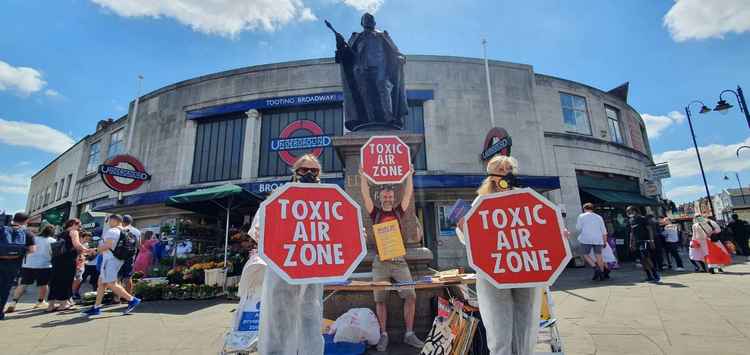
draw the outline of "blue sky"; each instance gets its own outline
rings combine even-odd
[[[480,38],[487,37],[489,58],[532,65],[535,71],[585,83],[606,90],[630,80],[629,103],[647,119],[655,161],[670,160],[674,177],[664,182],[666,195],[682,202],[698,197],[702,186],[682,107],[697,98],[713,108],[721,90],[743,85],[750,91],[750,2],[744,0],[616,1],[527,1],[265,0],[59,0],[9,0],[0,5],[0,166],[0,209],[12,211],[24,208],[29,177],[75,141],[93,130],[98,119],[121,117],[136,93],[137,75],[144,75],[143,93],[195,76],[250,65],[332,56],[335,41],[321,21],[328,18],[343,34],[358,29],[359,15],[366,9],[374,10],[379,27],[387,29],[404,53],[480,57]],[[740,143],[750,144],[750,129],[736,108],[725,116],[713,112],[695,119],[698,144],[704,148],[709,184],[717,191],[737,184],[722,180],[725,173],[739,172],[741,178],[750,184],[750,150],[744,151],[743,161],[733,155]]]

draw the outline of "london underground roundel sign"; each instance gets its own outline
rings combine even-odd
[[[376,184],[395,184],[402,183],[411,171],[411,159],[409,146],[396,136],[372,136],[361,148],[361,165],[364,175],[371,181]]]
[[[498,288],[515,288],[548,286],[553,283],[569,262],[571,254],[567,239],[563,234],[564,229],[560,212],[556,206],[532,189],[518,189],[514,190],[481,196],[466,215],[463,227],[465,231],[469,265]]]
[[[287,165],[292,166],[302,154],[292,154],[292,151],[307,151],[317,157],[322,155],[324,148],[332,145],[332,140],[330,136],[325,134],[323,130],[315,121],[302,119],[291,123],[284,128],[279,135],[279,137],[271,141],[271,150],[278,152],[279,156]]]
[[[288,183],[274,191],[259,207],[259,255],[277,275],[290,284],[303,284],[345,281],[357,267],[366,254],[366,244],[361,214],[360,206],[337,185],[327,184]]]
[[[123,154],[114,156],[98,167],[99,173],[104,183],[111,189],[120,192],[127,192],[132,191],[138,188],[146,181],[150,180],[151,176],[146,172],[143,164],[136,158],[130,155]]]

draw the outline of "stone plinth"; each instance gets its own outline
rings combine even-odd
[[[345,184],[345,191],[362,206],[364,206],[359,183],[370,183],[361,180],[359,175],[360,161],[360,149],[372,135],[396,135],[410,147],[412,160],[416,156],[424,140],[424,135],[397,131],[370,131],[366,132],[354,132],[333,138],[333,145],[344,166]],[[432,253],[429,249],[424,247],[422,235],[418,231],[414,197],[412,198],[401,222],[404,233],[404,240],[407,253],[405,258],[413,272],[415,279],[423,275],[430,274],[427,268],[433,257]],[[370,272],[372,261],[376,256],[376,247],[372,230],[372,222],[366,211],[363,211],[363,220],[367,233],[367,244],[368,252],[366,257],[356,272]],[[404,184],[401,185],[396,193],[396,200],[400,201]],[[377,190],[377,186],[371,185],[371,194]],[[373,195],[371,200],[376,201]]]

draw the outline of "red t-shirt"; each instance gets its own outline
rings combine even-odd
[[[393,220],[397,220],[399,223],[399,227],[403,238],[405,236],[404,234],[403,227],[401,222],[401,218],[404,212],[399,204],[397,207],[390,211],[383,211],[381,208],[375,207],[370,214],[373,224],[377,224],[387,222]]]

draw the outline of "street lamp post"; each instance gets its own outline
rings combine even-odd
[[[745,197],[742,185],[740,180],[739,175],[737,172],[735,172],[736,178],[741,196],[743,201],[743,204],[747,204],[746,203]],[[724,177],[724,180],[730,180],[730,179],[726,174]]]
[[[716,106],[713,110],[721,113],[726,114],[733,106],[723,99],[722,95],[726,93],[730,93],[734,94],[737,100],[741,112],[744,113],[749,129],[750,127],[750,113],[748,110],[745,98],[742,89],[738,84],[736,91],[730,89],[722,91],[719,96],[719,100]]]
[[[691,116],[690,109],[690,105],[696,103],[701,104],[700,114],[704,114],[711,111],[702,101],[694,100],[688,104],[685,108],[686,115],[689,125],[691,135],[698,161],[705,189],[706,195],[708,199],[708,203],[710,207],[712,215],[716,218],[716,214],[714,208],[713,203],[704,170],[701,157],[694,133]]]

